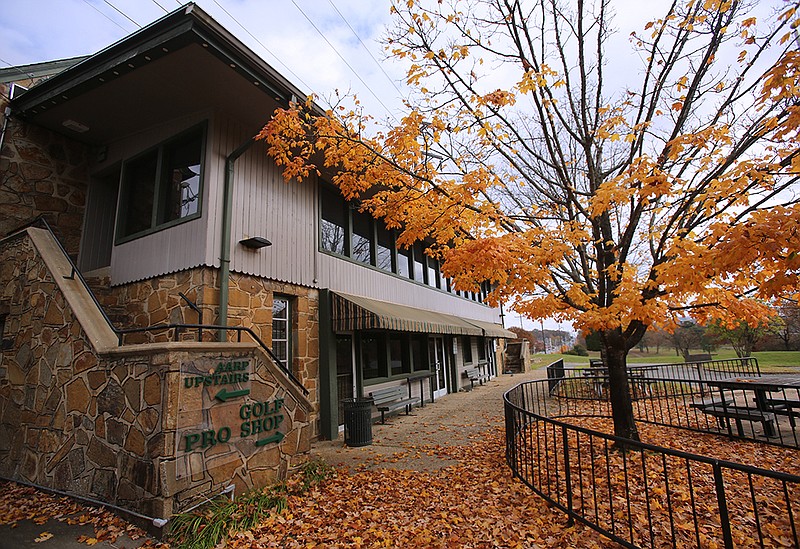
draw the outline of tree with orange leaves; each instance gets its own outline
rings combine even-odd
[[[393,3],[394,25],[387,39],[392,56],[408,63],[407,80],[414,92],[407,100],[408,112],[395,127],[383,128],[342,105],[322,113],[310,101],[279,112],[260,134],[287,178],[303,179],[325,170],[344,195],[400,231],[400,246],[427,237],[458,288],[469,290],[486,280],[493,282],[492,303],[513,302],[513,309],[532,318],[553,317],[599,333],[609,374],[616,435],[638,439],[627,385],[626,356],[651,326],[672,326],[690,311],[697,320],[758,323],[770,312],[765,303],[777,297],[797,298],[800,230],[798,129],[800,125],[800,54],[795,46],[796,2],[772,13],[756,3],[737,0],[694,0],[671,3],[661,16],[630,35],[630,47],[639,54],[640,66],[627,67],[628,84],[608,81],[609,43],[613,20],[611,0],[589,2],[478,0]]]

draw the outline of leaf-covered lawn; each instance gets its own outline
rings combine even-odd
[[[564,513],[550,507],[519,480],[513,479],[504,459],[504,429],[496,423],[481,435],[460,446],[408,445],[403,453],[372,457],[353,469],[340,468],[334,476],[305,490],[293,489],[300,479],[289,482],[287,509],[272,514],[254,529],[232,535],[225,546],[233,549],[292,548],[428,547],[433,548],[572,548],[617,547],[612,543],[582,524],[568,525]],[[26,518],[42,523],[53,516],[62,520],[94,523],[96,536],[80,540],[89,545],[100,539],[112,541],[123,532],[134,538],[142,533],[103,510],[85,508],[67,498],[60,498],[8,483],[0,485],[0,523],[12,523]],[[797,451],[744,442],[733,442],[720,437],[642,426],[642,437],[648,441],[797,474]],[[631,485],[632,513],[638,519],[637,528],[646,529],[648,512],[657,515],[664,509],[667,494],[658,487],[644,495],[634,480]],[[397,468],[410,458],[432,455],[457,463],[432,473]],[[670,496],[673,505],[687,493],[679,471],[670,469]],[[693,547],[692,518],[687,515],[683,525],[678,514],[677,533]],[[776,523],[766,525],[767,532],[776,530],[767,546],[787,546],[781,532],[786,526]],[[717,527],[712,516],[701,545],[714,548]],[[576,490],[589,490],[586,479],[573,470]],[[603,420],[593,419],[584,422],[602,430],[609,428]],[[757,541],[734,533],[738,545],[746,546]],[[666,521],[656,521],[655,533],[667,529]],[[760,496],[767,497],[766,491],[777,487],[759,486]],[[694,477],[695,484],[710,486],[703,478]],[[698,506],[703,519],[705,503]]]
[[[339,470],[335,477],[313,488],[302,497],[290,496],[286,512],[270,517],[258,528],[237,537],[238,547],[254,548],[273,547],[401,547],[466,548],[607,547],[616,546],[582,525],[568,527],[565,515],[551,508],[519,481],[513,479],[504,459],[504,440],[501,428],[493,428],[484,439],[462,447],[421,446],[407,453],[433,453],[460,463],[435,472],[421,472],[398,469],[369,469],[362,467],[352,471]],[[392,465],[404,455],[386,456],[387,465]]]

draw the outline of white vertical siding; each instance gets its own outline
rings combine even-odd
[[[316,183],[312,180],[285,182],[279,169],[266,153],[264,143],[258,141],[236,162],[234,180],[234,196],[231,235],[232,260],[231,270],[265,277],[275,280],[308,286],[314,286],[314,268],[316,221]],[[272,246],[255,251],[240,245],[238,241],[255,236],[260,236],[272,241]],[[244,141],[244,136],[236,145]]]
[[[115,245],[112,251],[111,268],[112,283],[116,285],[195,267],[204,263],[206,255],[206,239],[209,205],[209,188],[213,188],[212,162],[207,148],[204,166],[203,189],[203,213],[200,218],[189,221],[119,245]],[[209,119],[210,113],[204,112],[168,122],[147,132],[130,136],[109,145],[107,161],[98,166],[98,171],[136,155],[155,146],[185,130]]]
[[[319,286],[346,293],[423,309],[437,311],[469,319],[482,320],[488,322],[500,323],[499,310],[423,285],[325,253],[317,252],[319,268],[318,272]]]

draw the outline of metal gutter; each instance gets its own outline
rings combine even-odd
[[[233,183],[235,163],[256,141],[253,136],[243,143],[226,157],[224,178],[222,224],[220,266],[219,316],[218,325],[227,326],[228,322],[229,283],[230,275],[230,247],[232,215]],[[218,341],[227,341],[227,330],[218,330]]]

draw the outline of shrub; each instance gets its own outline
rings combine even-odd
[[[568,355],[583,356],[588,356],[588,352],[586,348],[579,344],[575,344],[571,350],[565,352],[564,354]]]

